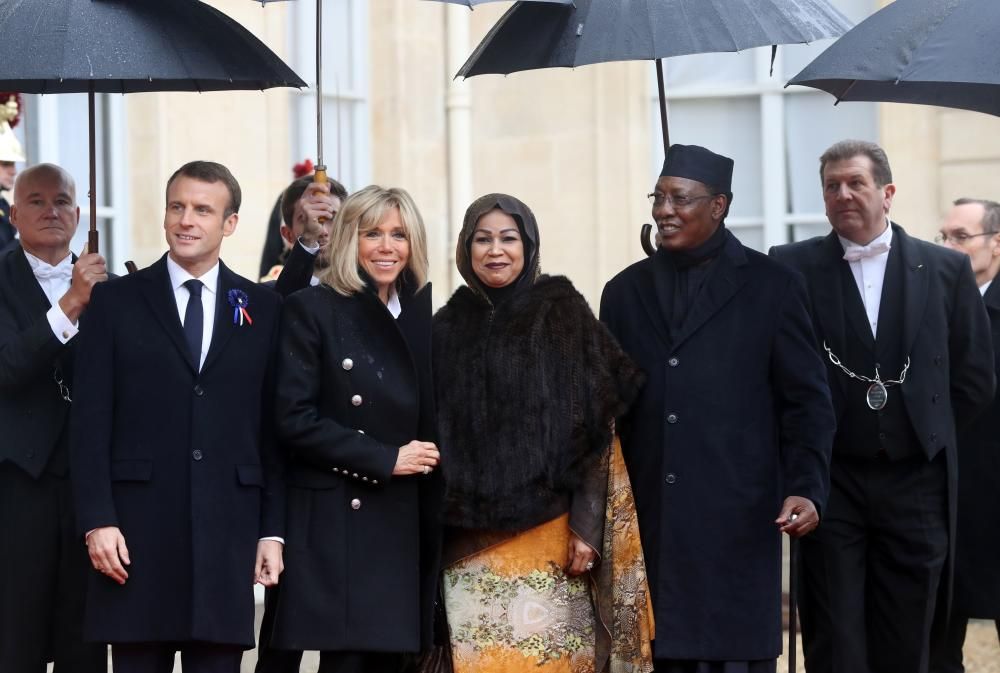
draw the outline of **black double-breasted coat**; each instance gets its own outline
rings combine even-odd
[[[186,344],[164,256],[147,269],[96,286],[81,325],[75,371],[75,391],[71,425],[71,464],[79,533],[106,526],[119,526],[131,557],[125,586],[93,572],[88,589],[86,634],[93,640],[110,643],[199,641],[253,647],[253,571],[258,538],[284,535],[284,498],[280,462],[273,439],[271,382],[280,297],[235,274],[220,262],[213,339],[200,372]],[[230,289],[245,292],[252,323],[236,324],[227,296]]]
[[[345,297],[324,284],[293,293],[285,302],[282,321],[276,404],[278,432],[288,459],[288,525],[285,549],[285,569],[273,606],[272,632],[263,636],[272,648],[292,650],[414,652],[429,644],[440,553],[440,504],[442,486],[438,470],[429,475],[392,476],[400,447],[414,439],[433,440],[434,428],[430,362],[431,287],[416,291],[401,289],[402,314],[396,320],[371,289]]]
[[[990,407],[967,428],[959,433],[958,442],[959,483],[956,540],[954,614],[963,617],[1000,619],[1000,538],[997,533],[1000,529],[1000,417],[1000,395],[995,395]],[[983,296],[990,323],[994,355],[1000,351],[1000,279],[994,279]],[[995,359],[994,371],[1000,378],[1000,359]]]
[[[804,496],[822,508],[828,493],[828,465],[834,422],[823,364],[817,354],[803,287],[792,272],[748,249],[727,232],[727,241],[692,305],[678,336],[672,341],[662,306],[671,295],[670,276],[659,271],[661,253],[628,267],[605,286],[600,314],[625,351],[647,374],[647,385],[621,425],[623,451],[634,491],[656,622],[655,657],[666,659],[735,661],[773,659],[781,652],[781,538],[775,522],[785,496]]]

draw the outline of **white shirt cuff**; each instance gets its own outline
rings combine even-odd
[[[261,541],[275,541],[280,543],[283,545],[285,544],[285,540],[281,537],[275,536],[266,536],[268,537],[263,537],[258,540]]]
[[[55,303],[47,312],[46,317],[54,334],[61,343],[65,344],[77,334],[79,330],[77,325],[70,321],[63,312],[58,303]]]
[[[312,246],[306,245],[300,236],[298,240],[298,244],[306,251],[312,255],[316,255],[320,249],[320,246],[317,244]]]

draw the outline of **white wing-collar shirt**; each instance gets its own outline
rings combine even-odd
[[[886,228],[882,233],[867,245],[860,245],[838,235],[841,244],[863,302],[868,321],[873,337],[877,337],[877,327],[880,304],[892,235],[892,231],[888,218],[886,218]],[[862,255],[859,259],[848,259],[848,257]]]

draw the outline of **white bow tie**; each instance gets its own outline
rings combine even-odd
[[[38,280],[71,280],[73,267],[71,257],[68,257],[54,267],[44,262],[40,262],[33,269],[33,273]]]
[[[890,245],[885,242],[881,242],[863,246],[853,246],[847,249],[842,258],[850,262],[872,257],[886,253],[890,250]]]

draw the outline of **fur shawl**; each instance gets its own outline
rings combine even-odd
[[[434,366],[442,465],[447,486],[445,524],[465,529],[524,530],[566,512],[571,495],[591,468],[596,470],[610,443],[613,419],[623,413],[638,393],[642,376],[566,277],[539,276],[537,282],[495,307],[482,295],[467,287],[460,288],[434,318]]]

